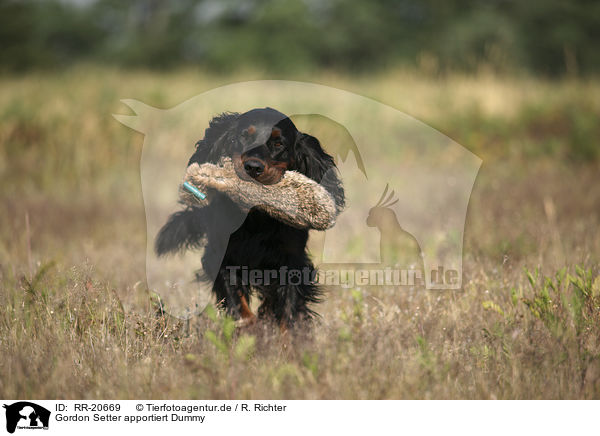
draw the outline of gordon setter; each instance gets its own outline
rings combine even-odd
[[[248,305],[254,292],[262,302],[258,310],[258,318],[270,318],[286,328],[299,321],[312,318],[315,314],[310,304],[320,302],[321,292],[314,280],[315,270],[305,251],[310,228],[291,225],[254,206],[246,212],[228,196],[220,192],[209,192],[210,203],[207,207],[187,205],[185,209],[172,215],[156,237],[155,250],[159,256],[182,249],[204,247],[202,262],[204,273],[213,283],[212,289],[217,301],[231,315],[237,318],[255,319]],[[317,138],[299,131],[289,117],[272,108],[252,109],[245,113],[225,113],[212,119],[187,166],[194,164],[219,163],[224,156],[237,159],[246,176],[263,185],[277,185],[287,171],[295,171],[318,183],[332,199],[338,212],[344,208],[344,191],[332,156],[325,152]],[[248,271],[269,271],[270,277],[260,283],[248,282]],[[290,271],[302,271],[302,280],[289,280]]]

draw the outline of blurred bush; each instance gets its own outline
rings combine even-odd
[[[529,71],[544,75],[593,74],[600,70],[600,53],[595,47],[600,35],[600,4],[590,0],[530,2],[511,0],[379,0],[368,2],[356,0],[177,0],[169,2],[141,0],[122,2],[115,0],[0,0],[0,44],[3,54],[1,68],[6,71],[62,67],[74,62],[95,61],[123,66],[163,68],[192,64],[220,72],[231,72],[244,67],[275,72],[306,71],[321,68],[361,72],[401,65],[424,67],[434,73],[448,71],[473,71],[483,66],[502,71]]]

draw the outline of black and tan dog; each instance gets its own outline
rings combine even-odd
[[[214,118],[188,163],[186,180],[209,194],[206,202],[200,202],[182,189],[181,199],[186,208],[172,215],[160,231],[155,244],[157,254],[161,255],[187,248],[205,247],[202,261],[204,273],[214,282],[213,291],[218,301],[232,316],[254,319],[249,307],[250,297],[256,292],[261,302],[258,312],[259,317],[271,318],[284,326],[290,326],[299,320],[311,318],[315,313],[309,306],[319,301],[320,291],[314,281],[314,268],[305,251],[309,229],[324,230],[332,226],[344,205],[344,192],[332,157],[325,152],[316,138],[299,131],[287,116],[273,109],[253,109],[243,114],[227,113]],[[263,281],[248,283],[247,271],[259,271]]]

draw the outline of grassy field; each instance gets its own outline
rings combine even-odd
[[[111,113],[128,113],[120,98],[135,98],[164,109],[219,85],[264,76],[248,72],[235,77],[212,77],[190,70],[162,74],[83,67],[61,73],[0,77],[0,398],[124,398],[445,399],[579,399],[600,398],[600,148],[600,81],[541,81],[528,77],[504,78],[487,75],[430,78],[417,72],[397,71],[375,77],[347,77],[324,73],[318,77],[295,77],[367,95],[426,122],[484,159],[469,206],[464,245],[464,285],[461,291],[398,290],[382,288],[332,289],[317,310],[322,316],[316,327],[289,339],[265,324],[239,331],[229,319],[211,310],[188,322],[157,315],[145,286],[146,226],[139,179],[139,163],[143,137],[113,120]]]

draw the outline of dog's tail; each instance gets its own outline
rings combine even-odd
[[[162,256],[167,254],[176,252],[184,249],[199,248],[206,234],[204,211],[200,208],[189,208],[172,214],[157,235],[155,242],[155,251],[158,256]]]

